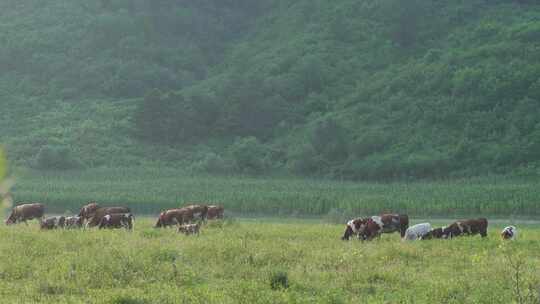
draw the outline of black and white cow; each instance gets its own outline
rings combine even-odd
[[[502,230],[501,235],[502,239],[507,240],[514,240],[517,238],[518,234],[517,228],[514,226],[507,226]]]

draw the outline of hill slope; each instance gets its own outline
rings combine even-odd
[[[13,42],[0,47],[0,65],[10,71],[0,78],[8,118],[0,122],[0,129],[13,158],[29,165],[34,157],[46,167],[51,157],[43,157],[43,147],[67,146],[70,154],[86,165],[123,165],[158,162],[213,172],[263,173],[280,171],[350,178],[426,177],[514,171],[519,168],[535,168],[540,158],[540,52],[540,6],[508,1],[455,1],[451,3],[423,0],[406,1],[392,0],[339,1],[260,1],[257,7],[250,6],[250,1],[164,1],[148,8],[143,2],[103,1],[91,6],[79,0],[50,5],[27,0],[21,2],[7,1],[1,12],[9,18],[2,18],[2,40]]]

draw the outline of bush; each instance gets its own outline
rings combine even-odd
[[[236,169],[241,173],[256,174],[264,173],[264,170],[268,168],[268,163],[267,159],[269,150],[265,145],[259,142],[257,138],[251,136],[236,140],[234,144],[230,148],[231,155],[234,160]]]
[[[289,287],[288,276],[287,272],[283,271],[279,271],[272,273],[270,277],[270,281],[271,289],[274,290],[282,289],[286,289]]]
[[[51,146],[47,145],[42,147],[39,151],[35,158],[34,163],[34,167],[38,169],[52,169],[63,170],[80,168],[82,167],[82,163],[72,155],[72,151],[66,146]]]
[[[191,167],[191,169],[198,172],[202,172],[214,174],[223,174],[232,173],[234,165],[232,161],[212,152],[204,154],[200,160],[194,163]]]

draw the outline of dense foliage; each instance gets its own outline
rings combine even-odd
[[[281,172],[355,179],[383,179],[467,175],[517,171],[536,174],[540,158],[540,5],[521,1],[347,0],[335,2],[317,0],[141,1],[107,0],[89,2],[80,0],[45,2],[34,0],[6,1],[0,3],[0,70],[0,101],[7,109],[6,119],[0,121],[0,132],[16,162],[31,165],[45,146],[71,149],[72,163],[91,167],[162,163],[215,173],[236,172],[254,174]]]

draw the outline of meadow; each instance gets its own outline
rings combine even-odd
[[[540,187],[537,180],[500,176],[450,180],[381,183],[337,181],[293,178],[268,178],[190,175],[178,170],[162,168],[146,169],[94,169],[62,172],[48,171],[13,170],[16,183],[12,191],[15,202],[28,201],[41,202],[47,204],[47,213],[76,213],[84,203],[94,200],[103,204],[127,205],[137,214],[155,215],[162,209],[177,207],[186,202],[200,202],[224,205],[229,214],[256,215],[287,217],[328,217],[335,223],[354,216],[377,214],[383,212],[401,212],[416,217],[468,217],[476,215],[516,218],[524,217],[539,218]]]
[[[226,219],[203,226],[200,236],[184,236],[171,229],[154,229],[150,218],[138,218],[133,232],[122,230],[71,230],[39,231],[36,223],[0,228],[0,303],[7,303],[229,303],[461,303],[537,303],[540,272],[540,228],[534,225],[520,225],[520,239],[513,242],[502,242],[498,235],[501,226],[491,226],[488,238],[466,237],[449,240],[420,241],[411,243],[401,242],[397,234],[387,235],[372,242],[340,241],[344,225],[328,224],[312,220],[291,221]]]

